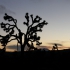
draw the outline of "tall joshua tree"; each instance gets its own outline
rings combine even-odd
[[[13,21],[15,23],[12,25],[8,23],[4,23],[2,22],[2,23],[0,23],[1,24],[1,28],[3,28],[4,31],[8,32],[8,34],[6,36],[2,36],[0,35],[0,37],[2,37],[2,39],[0,41],[2,41],[3,40],[4,42],[1,42],[3,44],[5,43],[4,39],[8,40],[6,41],[7,43],[5,45],[6,46],[8,42],[12,41],[12,40],[17,40],[17,41],[20,45],[21,46],[21,53],[23,53],[24,52],[24,49],[26,47],[26,44],[30,49],[32,44],[33,45],[34,42],[36,42],[36,45],[39,45],[42,44],[42,42],[39,42],[40,39],[40,36],[37,35],[37,32],[42,32],[42,29],[44,25],[47,25],[48,23],[44,20],[44,21],[40,22],[43,19],[39,17],[38,15],[37,16],[36,15],[34,19],[32,14],[29,16],[29,13],[27,13],[25,14],[26,22],[23,22],[23,24],[27,26],[27,30],[25,34],[24,32],[21,32],[21,30],[17,27],[17,20],[12,17],[12,16],[10,16],[5,13],[4,20],[8,20],[10,22],[10,21]],[[16,34],[14,35],[14,31],[16,31],[14,29],[16,28],[18,30],[18,34]],[[31,18],[32,22],[31,24],[29,23],[30,20],[28,19]],[[22,36],[24,36],[24,42],[22,42]],[[14,37],[14,39],[9,40],[11,37]],[[8,27],[6,27],[8,25]],[[29,42],[31,42],[31,44]],[[3,39],[3,38],[5,38]],[[35,25],[34,24],[35,24]],[[12,32],[12,33],[11,33]],[[11,33],[11,34],[10,34]],[[3,46],[4,46],[4,45]]]

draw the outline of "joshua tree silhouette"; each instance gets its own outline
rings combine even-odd
[[[58,48],[57,44],[54,44],[53,48],[51,49],[54,50],[58,50]]]
[[[30,17],[28,12],[27,14],[26,12],[25,17],[27,21],[28,22],[23,22],[23,24],[27,26],[27,30],[26,33],[22,32],[21,31],[17,26],[17,20],[15,19],[11,16],[10,16],[6,13],[5,12],[4,20],[8,20],[9,22],[12,21],[15,23],[12,25],[8,23],[2,23],[4,22],[0,23],[1,27],[2,28],[4,28],[2,29],[8,33],[6,36],[4,36],[0,35],[1,38],[0,41],[2,45],[3,47],[4,45],[4,49],[6,47],[7,43],[13,40],[18,40],[16,41],[20,44],[21,48],[21,53],[25,52],[24,51],[25,46],[27,45],[30,49],[34,48],[34,46],[32,46],[35,41],[37,46],[38,45],[42,44],[43,43],[38,41],[40,40],[40,36],[37,36],[37,32],[42,32],[42,30],[43,26],[48,24],[45,20],[41,22],[39,21],[43,19],[41,18],[37,15],[34,19],[32,14],[31,13]],[[18,32],[19,33],[14,35],[15,29],[14,31],[15,27],[18,31]],[[29,16],[30,18],[31,17],[32,22],[33,23],[29,24],[30,19],[29,21]],[[22,37],[24,34],[24,42],[22,42]],[[15,38],[10,40],[11,37],[13,37]],[[30,43],[29,42],[31,42],[31,46]],[[34,25],[35,24],[37,25]],[[6,27],[7,26],[9,27]]]

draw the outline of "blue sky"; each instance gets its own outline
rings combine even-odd
[[[50,43],[55,42],[63,44],[64,47],[69,47],[70,45],[70,0],[0,0],[0,20],[1,22],[4,21],[3,18],[5,12],[12,16],[16,19],[18,20],[18,25],[20,29],[24,32],[26,31],[26,28],[22,23],[27,20],[24,18],[26,12],[30,13],[28,14],[33,14],[34,16],[39,15],[41,17],[42,17],[43,20],[47,20],[45,21],[49,23],[48,24],[47,26],[44,26],[43,31],[44,32],[40,33],[37,34],[41,36],[41,40],[39,41],[42,41],[43,44],[41,44],[45,46],[49,46],[51,45],[47,43]],[[6,33],[1,30],[3,29],[0,29],[0,33],[3,34],[4,34]]]

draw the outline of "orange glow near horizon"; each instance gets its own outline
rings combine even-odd
[[[43,46],[40,48],[46,48],[50,50],[52,50],[52,46],[54,45],[49,45],[44,42],[43,43],[41,46]],[[69,46],[68,48],[69,44],[69,43],[66,44],[65,42],[65,46],[58,46],[58,48],[59,50],[66,49],[70,48]],[[15,40],[13,41],[10,42],[10,44],[9,42],[7,46],[13,45],[17,45],[17,41]],[[6,51],[11,51],[9,52],[17,51],[17,49],[8,49],[7,47]],[[3,48],[1,45],[0,43],[0,48]],[[34,44],[36,47],[35,43]],[[67,45],[67,46],[66,47],[66,45]]]

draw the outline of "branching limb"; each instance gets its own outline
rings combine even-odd
[[[16,38],[10,40],[7,42],[11,42],[12,40],[16,40]]]
[[[43,42],[36,41],[36,45],[41,45],[42,43]]]
[[[5,36],[0,35],[0,37],[4,37]]]

